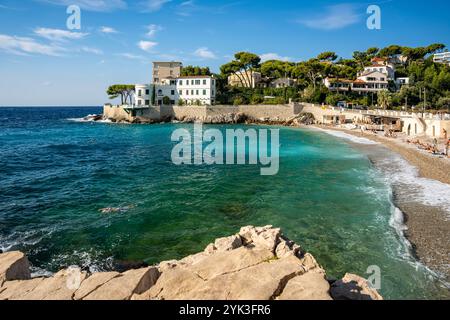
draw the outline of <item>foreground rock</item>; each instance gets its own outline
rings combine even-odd
[[[76,268],[71,268],[61,271],[49,278],[38,278],[29,280],[28,260],[19,252],[0,254],[0,268],[4,281],[0,287],[0,300],[166,300],[330,300],[334,299],[371,300],[382,300],[381,296],[363,279],[357,276],[348,274],[341,280],[334,282],[331,288],[326,278],[326,273],[311,255],[302,251],[300,247],[282,235],[281,230],[270,226],[262,227],[243,227],[238,234],[215,240],[204,251],[177,261],[165,261],[156,266],[130,270],[123,273],[115,272],[96,273],[89,275]]]
[[[23,280],[30,279],[30,271],[29,264],[28,260],[23,253],[19,252],[9,252],[0,254],[0,286],[2,286],[5,281],[14,280]]]

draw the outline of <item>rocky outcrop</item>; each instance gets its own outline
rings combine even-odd
[[[23,253],[19,252],[9,252],[0,254],[0,287],[5,281],[14,280],[24,280],[31,278],[29,264],[27,257]]]
[[[352,274],[346,274],[343,279],[337,281],[333,283],[330,292],[334,300],[384,300],[381,296],[375,289],[371,288],[367,280],[356,275]]]
[[[249,227],[242,228],[238,234],[218,239],[208,245],[204,251],[179,260],[165,261],[156,266],[134,269],[122,273],[116,272],[93,273],[89,275],[77,268],[71,268],[61,271],[49,278],[37,278],[29,280],[29,271],[26,259],[20,252],[0,254],[0,270],[4,270],[5,280],[0,289],[0,300],[182,300],[304,300],[363,299],[381,300],[381,296],[362,278],[352,275],[348,275],[330,286],[324,270],[310,254],[303,252],[300,247],[285,237],[280,230],[271,226],[261,227]]]

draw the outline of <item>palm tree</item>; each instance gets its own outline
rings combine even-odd
[[[378,93],[378,105],[382,107],[382,108],[386,110],[387,109],[390,107],[392,100],[392,98],[389,92],[390,91],[385,90]]]

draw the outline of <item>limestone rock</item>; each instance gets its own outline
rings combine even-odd
[[[294,256],[283,259],[275,260],[264,262],[249,268],[236,272],[224,274],[214,278],[212,280],[205,282],[187,295],[179,298],[198,300],[270,300],[279,295],[288,281],[296,276],[305,273],[298,260]]]
[[[167,272],[163,272],[155,285],[146,292],[140,295],[134,295],[132,299],[135,300],[179,300],[190,296],[192,292],[203,285],[204,280],[199,277],[195,274],[184,267],[179,267]]]
[[[256,265],[260,263],[274,258],[273,253],[266,249],[251,249],[244,247],[242,247],[235,250],[224,252],[218,252],[213,255],[207,257],[198,263],[189,267],[188,270],[190,270],[203,279],[210,279],[222,274],[235,272]]]
[[[288,282],[281,295],[276,299],[281,300],[333,300],[329,294],[330,286],[328,282],[325,277],[324,273],[320,272],[308,272],[304,274],[296,277],[295,277]]]
[[[281,230],[278,228],[273,228],[272,226],[258,227],[248,226],[242,228],[239,234],[244,241],[244,244],[249,245],[247,244],[252,244],[257,247],[267,248],[273,252],[278,244],[280,239],[279,238],[281,234]]]
[[[288,256],[293,255],[295,256],[299,254],[301,250],[301,247],[294,243],[294,242],[287,239],[281,238],[280,241],[275,250],[275,253],[278,258],[283,258]]]
[[[303,256],[301,259],[301,263],[303,267],[306,271],[310,271],[310,270],[318,268],[321,269],[320,265],[318,264],[316,260],[311,254],[307,253],[303,255]]]
[[[149,289],[155,284],[159,276],[159,272],[157,268],[153,267],[148,267],[148,268],[136,270],[131,270],[124,273],[120,276],[112,279],[85,297],[83,300],[128,300],[135,294],[141,294]]]
[[[217,251],[228,251],[236,249],[242,246],[242,241],[240,236],[239,235],[235,235],[233,236],[222,238],[220,238],[215,241],[214,246]]]
[[[381,300],[382,298],[364,279],[354,275],[348,274],[341,280],[335,282],[330,289],[325,272],[311,254],[302,252],[299,246],[282,235],[280,229],[269,226],[263,227],[248,226],[241,229],[240,234],[218,239],[203,251],[178,261],[174,260],[162,262],[156,267],[141,268],[121,273],[116,272],[96,273],[88,276],[78,268],[71,268],[61,271],[49,278],[38,278],[30,280],[11,280],[18,277],[29,278],[28,262],[22,253],[12,253],[0,255],[0,269],[6,282],[0,287],[0,300],[122,300],[271,300],[318,300],[343,299],[364,299]]]
[[[31,278],[29,264],[27,257],[21,252],[14,251],[0,254],[0,288],[5,281],[16,280],[26,280]]]
[[[86,277],[86,273],[77,268],[69,268],[59,272],[52,277],[43,279],[34,289],[19,298],[19,300],[72,300],[74,294]]]
[[[21,280],[11,281],[5,282],[3,286],[0,290],[0,300],[16,300],[24,296],[36,288],[45,278],[36,278],[31,280]]]
[[[353,274],[346,274],[342,280],[338,280],[332,285],[330,293],[334,300],[384,300],[381,296],[375,289],[371,288],[367,280],[363,278]]]
[[[101,272],[99,273],[95,273],[90,276],[84,281],[82,283],[79,289],[75,292],[74,299],[79,301],[112,279],[121,275],[117,272]]]

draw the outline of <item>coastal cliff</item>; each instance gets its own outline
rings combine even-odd
[[[0,300],[185,300],[357,300],[383,300],[377,291],[371,288],[366,280],[356,275],[348,274],[342,279],[334,282],[327,280],[325,271],[310,254],[305,252],[296,244],[285,237],[280,230],[271,226],[261,227],[242,227],[238,234],[216,240],[203,251],[180,260],[166,261],[154,266],[120,272],[104,272],[89,274],[73,267],[63,270],[48,278],[31,278],[28,261],[24,254],[19,252],[11,252],[0,254]]]

